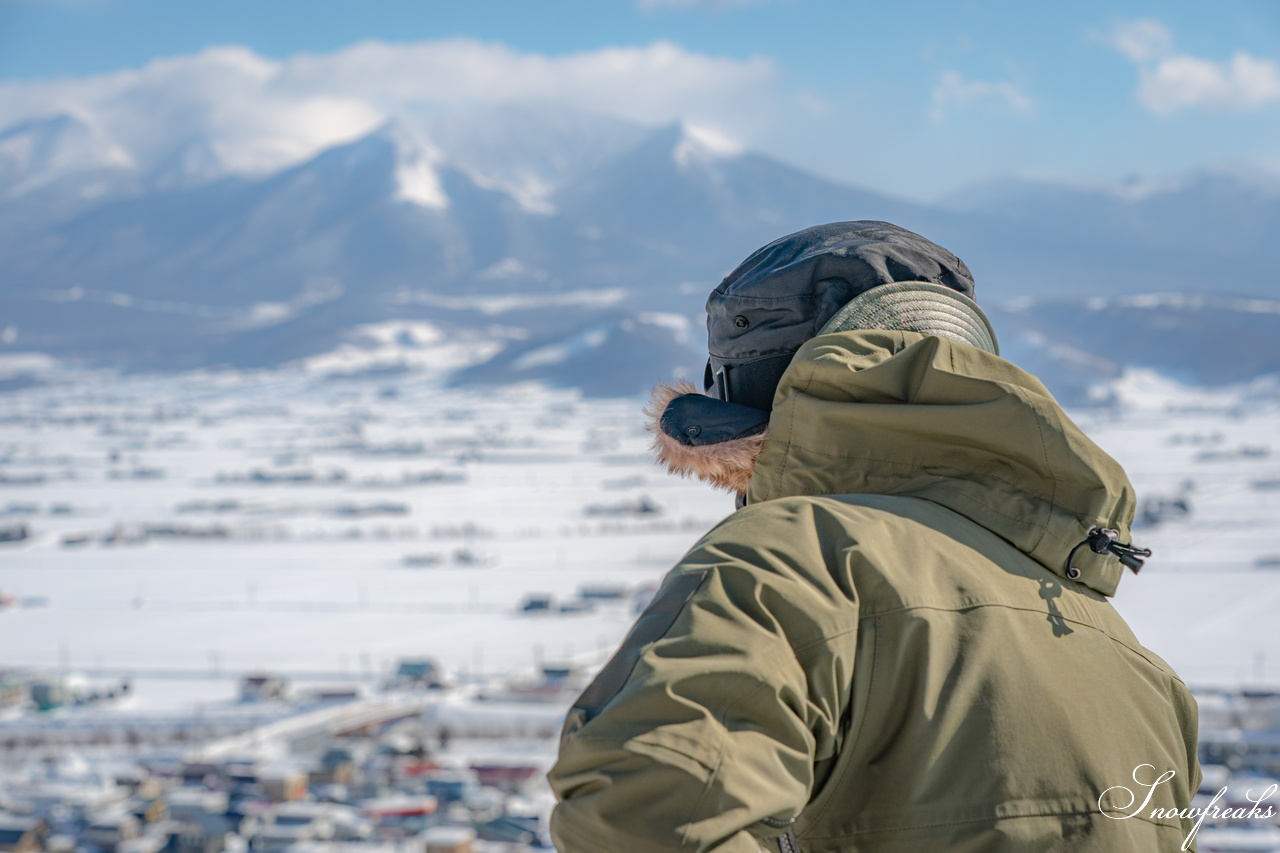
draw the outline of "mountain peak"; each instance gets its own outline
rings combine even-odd
[[[678,125],[680,136],[673,150],[673,155],[677,164],[683,168],[698,163],[733,158],[743,154],[744,148],[739,143],[716,131],[704,127],[682,122]]]
[[[643,150],[649,158],[656,158],[672,162],[683,171],[695,167],[708,167],[744,154],[744,148],[737,142],[715,130],[683,121],[677,121],[654,129],[637,150]]]
[[[640,142],[648,129],[613,117],[582,111],[559,103],[518,102],[477,109],[435,114],[413,118],[440,149],[449,163],[467,175],[476,185],[507,194],[526,212],[543,215],[555,212],[554,197],[559,191],[579,177],[605,165]]]
[[[79,116],[69,113],[59,113],[51,116],[22,123],[0,132],[0,186],[10,198],[16,197],[69,175],[86,173],[106,169],[133,169],[134,163],[129,154],[102,130]]]
[[[441,210],[448,208],[449,199],[443,187],[437,168],[444,159],[441,151],[420,128],[400,117],[393,117],[368,137],[390,145],[394,153],[394,179],[396,187],[395,199],[430,209]]]

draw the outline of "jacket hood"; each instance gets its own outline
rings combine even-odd
[[[747,503],[799,495],[874,494],[918,497],[937,503],[989,529],[1050,570],[1066,579],[1069,560],[1081,573],[1074,579],[1109,597],[1114,593],[1124,566],[1116,556],[1079,547],[1093,528],[1112,529],[1127,543],[1135,507],[1135,492],[1123,469],[1070,420],[1038,379],[995,355],[967,345],[913,332],[865,330],[819,335],[802,346],[781,380],[747,491]]]

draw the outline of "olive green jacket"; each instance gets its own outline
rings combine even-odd
[[[1186,809],[1198,784],[1195,702],[1168,665],[1141,646],[1109,602],[1123,569],[1117,557],[1077,547],[1094,526],[1116,529],[1127,543],[1135,496],[1123,470],[1070,421],[1038,380],[1002,359],[965,345],[908,332],[863,331],[820,336],[805,344],[782,380],[745,506],[706,535],[667,577],[652,605],[570,713],[550,781],[558,800],[550,828],[559,851],[599,853],[778,850],[779,837],[791,830],[805,853],[1012,853],[1016,851],[1177,851],[1192,822],[1152,815],[1153,809]],[[1149,791],[1140,785],[1169,770],[1175,775]]]

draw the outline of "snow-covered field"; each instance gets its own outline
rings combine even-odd
[[[318,381],[303,372],[152,379],[82,379],[64,387],[9,394],[0,413],[0,528],[26,524],[31,540],[0,546],[0,592],[14,600],[0,615],[0,664],[139,674],[140,702],[230,697],[233,681],[147,681],[147,670],[235,673],[263,667],[302,679],[384,675],[398,657],[432,655],[455,674],[514,672],[544,661],[599,661],[618,643],[633,618],[633,604],[703,531],[732,510],[732,499],[662,474],[648,464],[639,402],[581,402],[574,393],[527,388],[484,395],[444,391],[427,382]],[[585,586],[623,586],[629,597],[583,610],[574,608]],[[520,613],[525,597],[541,595],[574,612]]]
[[[278,671],[304,683],[381,678],[400,657],[433,656],[457,677],[526,671],[539,662],[600,662],[624,635],[642,595],[699,536],[732,509],[732,500],[701,485],[665,476],[649,463],[639,401],[600,401],[531,386],[482,393],[451,390],[412,376],[336,380],[299,370],[153,377],[64,376],[63,384],[0,396],[0,531],[25,524],[31,538],[0,547],[0,667],[24,666],[136,679],[135,706],[154,709],[232,697],[235,676],[253,668]],[[1126,465],[1153,517],[1134,537],[1157,553],[1139,577],[1125,577],[1116,603],[1144,643],[1169,660],[1192,685],[1275,684],[1280,677],[1280,446],[1280,407],[1253,402],[1248,391],[1214,394],[1171,386],[1151,376],[1131,375],[1119,385],[1120,407],[1077,414],[1088,432]],[[584,587],[624,586],[627,598],[579,607]],[[529,596],[552,596],[551,612],[521,613]]]
[[[1249,388],[1214,393],[1182,388],[1147,374],[1131,374],[1117,385],[1123,402],[1115,413],[1077,416],[1078,423],[1103,447],[1126,466],[1142,502],[1158,517],[1134,529],[1134,541],[1155,551],[1139,577],[1126,573],[1114,602],[1144,644],[1168,660],[1189,684],[1208,687],[1280,686],[1280,508],[1280,409],[1273,394],[1265,396]],[[1177,505],[1180,500],[1190,510],[1185,515]]]

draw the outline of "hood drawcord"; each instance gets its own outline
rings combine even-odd
[[[1075,555],[1081,547],[1088,546],[1094,553],[1101,554],[1109,553],[1118,557],[1123,565],[1127,567],[1136,575],[1143,567],[1146,559],[1153,555],[1150,549],[1135,547],[1130,543],[1122,543],[1118,541],[1119,532],[1114,529],[1103,529],[1096,526],[1090,528],[1086,539],[1073,548],[1068,557],[1066,575],[1073,580],[1080,578],[1081,570],[1073,565]]]

